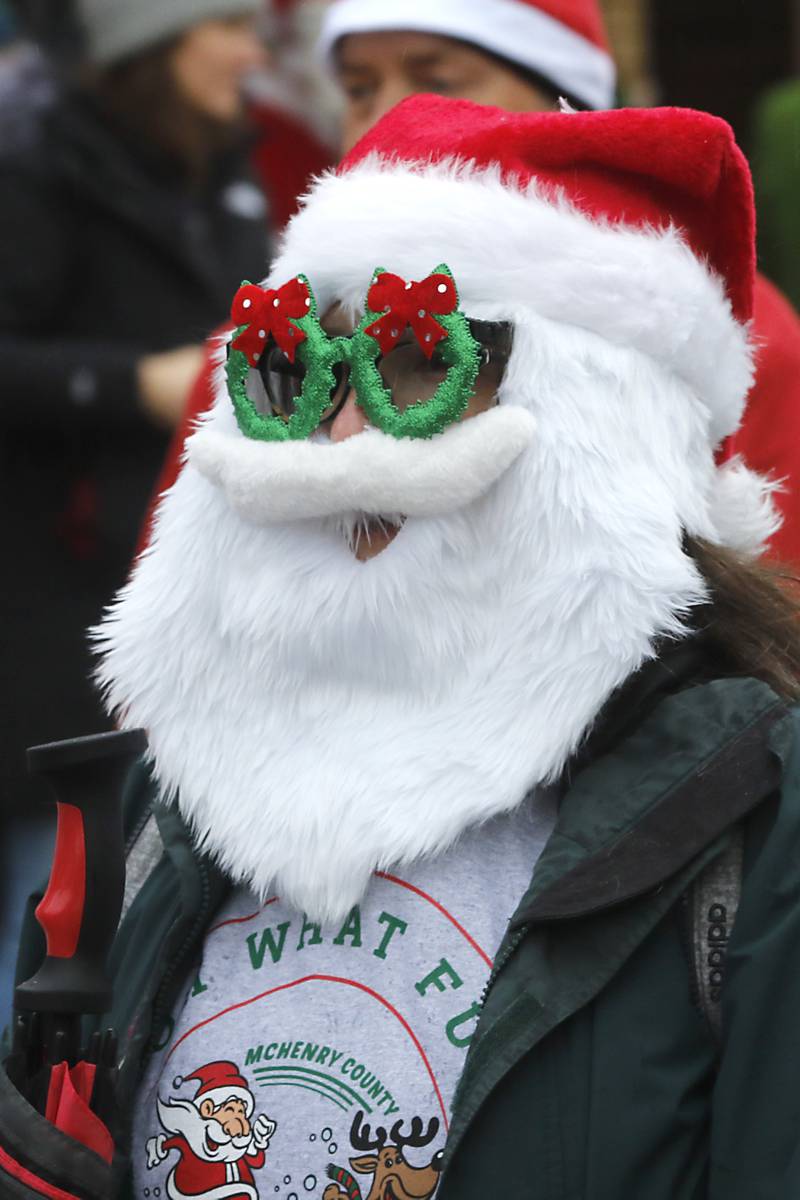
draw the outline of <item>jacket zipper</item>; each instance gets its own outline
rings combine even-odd
[[[502,952],[495,961],[480,998],[480,1010],[483,1011],[490,991],[499,975],[506,966],[529,931],[529,925],[521,925],[509,937]]]
[[[160,983],[153,1003],[151,1029],[158,1030],[169,1015],[170,1005],[165,1002],[168,989],[179,968],[183,967],[185,958],[203,932],[208,921],[210,905],[210,886],[208,872],[204,863],[200,860],[198,867],[201,891],[201,900],[195,919],[177,951],[171,958]],[[143,1076],[150,1054],[144,1053],[140,1064],[139,1079]]]
[[[495,960],[479,1000],[479,1017],[483,1012],[488,996],[498,977],[508,964],[529,931],[529,925],[522,925],[510,934],[503,949]],[[449,1138],[445,1147],[445,1160],[443,1165],[446,1171],[449,1156],[448,1151]]]
[[[174,955],[172,955],[158,987],[152,1005],[151,1031],[160,1029],[162,1022],[168,1017],[170,1005],[166,1001],[167,989],[187,954],[205,928],[210,912],[210,885],[208,871],[202,860],[197,863],[201,894],[198,911],[190,929]],[[130,1165],[130,1142],[132,1131],[132,1119],[124,1129],[120,1129],[118,1134],[117,1149],[121,1152],[125,1163],[124,1172],[128,1172]],[[136,1078],[136,1087],[140,1084],[145,1074],[152,1052],[146,1044],[139,1060]],[[134,1020],[135,1025],[142,1010],[140,1008]]]

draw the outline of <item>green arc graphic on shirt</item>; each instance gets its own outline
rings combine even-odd
[[[304,1090],[309,1090],[329,1100],[342,1110],[346,1112],[352,1107],[352,1102],[345,1103],[336,1098],[320,1088],[308,1084],[302,1083],[294,1079],[276,1079],[271,1080],[261,1081],[260,1086],[264,1087],[271,1086],[290,1086],[300,1088]]]
[[[254,1074],[259,1077],[259,1086],[276,1086],[281,1084],[305,1087],[327,1097],[342,1107],[350,1107],[357,1102],[369,1116],[373,1111],[373,1107],[369,1105],[363,1093],[359,1093],[331,1075],[308,1068],[296,1066],[255,1067]]]

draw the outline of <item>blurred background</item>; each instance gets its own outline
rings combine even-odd
[[[0,1025],[9,1012],[15,939],[22,898],[47,870],[53,821],[42,815],[44,789],[26,776],[24,750],[28,745],[97,731],[108,726],[89,681],[92,661],[85,632],[125,580],[136,551],[146,545],[153,497],[175,478],[189,422],[210,402],[206,338],[226,321],[233,292],[243,278],[264,276],[273,244],[311,175],[325,168],[393,101],[412,89],[471,94],[458,73],[476,70],[520,107],[550,107],[560,93],[575,99],[567,82],[545,78],[531,53],[524,64],[507,62],[472,46],[416,79],[399,44],[342,38],[324,63],[316,44],[330,4],[314,0],[0,0],[0,392],[3,418],[1,486],[5,514],[0,731],[0,801],[3,822],[0,915]],[[729,120],[753,164],[758,196],[760,267],[797,307],[800,301],[800,0],[603,0],[601,7],[618,73],[617,102],[632,105],[675,104],[707,109]]]

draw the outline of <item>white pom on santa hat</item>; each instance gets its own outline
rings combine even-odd
[[[748,557],[757,557],[782,524],[782,518],[773,500],[774,493],[782,491],[782,482],[766,478],[749,469],[738,455],[722,463],[715,473],[712,492],[709,498],[710,517],[718,542]]]
[[[340,38],[355,33],[399,30],[430,33],[465,41],[542,76],[559,90],[595,109],[609,108],[614,102],[616,73],[597,0],[337,0],[328,7],[321,35],[321,52],[330,59]]]

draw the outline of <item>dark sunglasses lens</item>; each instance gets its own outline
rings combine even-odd
[[[395,407],[402,412],[414,404],[430,400],[446,376],[448,367],[437,350],[429,360],[425,355],[416,340],[412,338],[399,344],[391,351],[379,359],[377,365],[384,385],[391,394]]]
[[[391,394],[395,407],[402,412],[412,405],[430,400],[446,377],[449,366],[442,353],[444,341],[434,352],[430,359],[423,352],[415,338],[410,335],[377,363],[385,387]],[[469,322],[470,331],[478,344],[480,355],[480,365],[472,396],[480,405],[489,406],[495,399],[503,379],[511,350],[512,330],[511,324],[473,320]]]
[[[302,391],[306,367],[296,358],[292,364],[276,344],[271,343],[266,348],[259,361],[258,367],[249,371],[245,385],[246,393],[258,412],[264,416],[275,416],[287,422],[293,414]]]
[[[480,366],[472,395],[479,405],[488,405],[495,399],[503,381],[512,347],[512,326],[508,323],[471,320],[469,324],[472,335],[478,343],[480,350]]]

